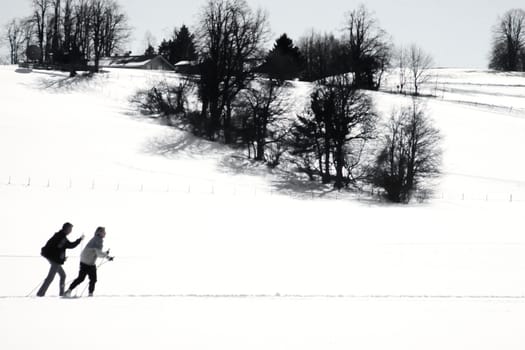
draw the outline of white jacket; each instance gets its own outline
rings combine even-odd
[[[101,236],[95,235],[88,243],[81,253],[80,261],[84,264],[94,266],[96,262],[97,258],[107,258],[108,254],[102,251],[103,247],[103,240]]]

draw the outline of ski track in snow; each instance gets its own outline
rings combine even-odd
[[[74,295],[70,298],[74,299],[83,298],[125,298],[123,299],[135,298],[139,299],[146,298],[172,298],[183,299],[187,298],[220,299],[409,299],[430,299],[461,299],[484,300],[488,301],[493,300],[525,300],[525,295],[439,295],[407,294],[393,295],[385,294],[353,295],[321,294],[317,295],[301,294],[282,295],[278,294],[219,294],[117,294],[109,294],[105,295],[96,295],[91,297]],[[40,299],[39,297],[33,296],[0,296],[0,299]],[[51,296],[45,298],[70,299]]]

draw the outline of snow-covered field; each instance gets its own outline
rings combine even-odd
[[[398,206],[365,200],[357,196],[322,192],[319,188],[255,166],[230,149],[198,139],[139,116],[128,103],[129,95],[157,79],[177,79],[172,75],[134,70],[114,70],[91,79],[69,77],[58,72],[17,72],[13,65],[0,68],[0,349],[109,348],[152,349],[524,349],[523,322],[525,315],[525,245],[523,212],[525,208],[525,113],[520,113],[525,99],[525,76],[482,71],[440,70],[439,85],[449,90],[426,103],[444,137],[444,172],[432,201],[421,205]],[[58,299],[58,276],[44,299],[33,296],[48,270],[48,263],[39,256],[40,247],[67,220],[74,224],[72,239],[83,233],[90,237],[99,224],[107,228],[105,244],[117,258],[101,266],[95,298]],[[378,109],[386,116],[406,98],[386,93],[373,93]],[[70,252],[65,266],[69,283],[77,274],[80,247]],[[309,86],[297,82],[297,105],[305,102]],[[76,289],[80,295],[85,283]]]

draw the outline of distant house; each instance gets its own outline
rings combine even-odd
[[[136,69],[159,70],[165,70],[174,71],[175,67],[170,63],[162,56],[158,55],[158,56],[151,58],[147,58],[144,56],[124,56],[104,57],[99,60],[99,67],[104,68],[129,68]]]
[[[186,74],[197,74],[199,73],[199,69],[198,62],[194,61],[183,60],[178,62],[174,65],[174,68],[177,73]]]

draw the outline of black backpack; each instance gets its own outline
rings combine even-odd
[[[51,257],[53,251],[56,251],[58,243],[57,240],[57,234],[55,233],[46,243],[41,249],[41,255],[46,258],[50,258],[50,255]]]

